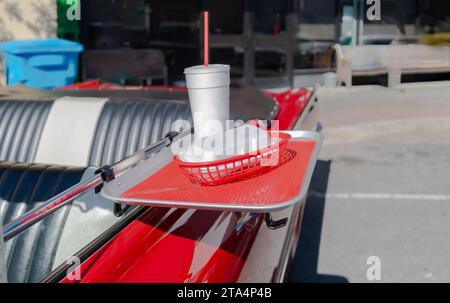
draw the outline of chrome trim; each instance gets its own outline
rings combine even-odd
[[[78,183],[54,197],[44,202],[41,206],[31,210],[23,215],[13,220],[3,227],[2,232],[4,236],[4,241],[7,241],[54,212],[72,202],[83,194],[95,188],[103,183],[104,181],[101,175],[97,175],[82,183]],[[115,175],[119,175],[135,165],[142,160],[170,145],[172,141],[177,137],[183,137],[192,131],[190,130],[186,130],[174,137],[167,137],[160,141],[148,146],[132,155],[118,162],[112,166]]]
[[[290,262],[292,261],[294,249],[298,244],[300,233],[295,236],[295,229],[297,222],[302,225],[304,210],[305,212],[306,199],[294,206],[295,208],[289,224],[288,229],[282,250],[280,258],[276,271],[272,280],[273,283],[282,283],[286,282]]]
[[[23,215],[11,221],[3,228],[4,240],[7,241],[23,231],[59,209],[70,203],[83,194],[93,188],[94,188],[103,183],[101,176],[97,175],[81,184],[77,184],[48,200],[41,206],[31,210]]]
[[[295,124],[293,129],[296,129],[315,131],[311,125],[307,125],[310,123],[304,123],[309,121],[311,118],[314,123],[314,120],[317,120],[319,108],[319,103],[317,99],[317,91],[315,88],[312,92],[310,97],[306,106],[303,110],[300,116],[297,120]]]
[[[88,244],[79,251],[74,256],[80,259],[81,264],[87,260],[91,256],[102,247],[110,241],[122,230],[132,222],[148,210],[148,207],[143,206],[141,207],[137,207],[131,210],[126,214],[124,218],[119,221],[104,232]],[[64,279],[67,276],[69,268],[73,265],[66,263],[61,264],[50,273],[42,279],[39,283],[57,283]]]

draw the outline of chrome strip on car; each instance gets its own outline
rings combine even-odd
[[[97,175],[84,182],[77,184],[45,202],[39,207],[32,210],[10,222],[3,229],[4,239],[7,241],[31,226],[62,207],[72,202],[83,194],[103,184],[104,180],[102,175]],[[127,158],[118,162],[111,167],[115,174],[118,175],[142,160],[148,158],[150,155],[159,151],[165,147],[171,144],[172,140],[177,137],[178,133],[170,133],[167,137],[160,141],[147,147]],[[191,130],[187,130],[178,135],[183,136],[191,132]]]

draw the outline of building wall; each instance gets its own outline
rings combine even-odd
[[[0,41],[15,39],[23,39],[46,38],[56,37],[57,29],[57,19],[56,0],[0,0]],[[4,70],[2,59],[0,55],[0,86],[5,85]]]
[[[56,0],[0,0],[0,41],[15,39],[22,39],[45,38],[56,37],[57,27],[57,19]]]

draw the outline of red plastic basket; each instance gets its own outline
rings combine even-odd
[[[178,155],[174,156],[174,160],[191,182],[198,184],[209,186],[218,185],[235,181],[256,175],[268,170],[272,169],[282,163],[285,157],[287,144],[291,137],[289,134],[279,132],[275,138],[278,138],[278,142],[258,151],[221,160],[216,161],[195,163],[182,161]],[[270,137],[274,138],[273,132]]]

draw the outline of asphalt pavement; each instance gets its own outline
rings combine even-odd
[[[291,272],[291,281],[296,282],[450,282],[450,82],[428,83],[400,85],[393,89],[377,86],[364,86],[352,88],[320,89],[317,93],[320,106],[320,119],[323,125],[324,142],[312,182],[303,221],[301,237]]]

